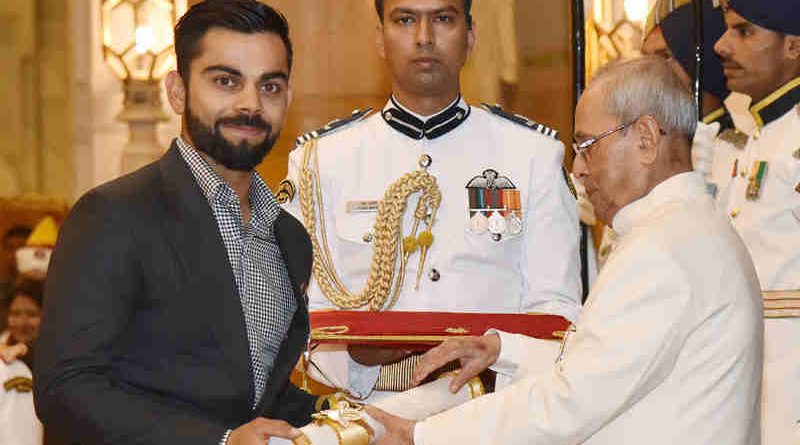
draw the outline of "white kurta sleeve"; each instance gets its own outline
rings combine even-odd
[[[684,342],[694,324],[688,277],[661,249],[648,248],[636,255],[626,255],[627,265],[618,260],[608,265],[610,269],[597,284],[576,328],[567,339],[559,361],[546,372],[528,375],[503,390],[480,398],[417,424],[415,434],[417,445],[452,444],[527,444],[548,445],[580,443],[632,406],[665,379],[674,367]]]
[[[576,319],[581,303],[581,296],[579,248],[579,226],[576,200],[569,190],[562,168],[563,144],[552,140],[533,149],[541,151],[532,161],[525,215],[526,222],[525,245],[522,254],[522,272],[526,278],[527,292],[519,312],[536,312],[560,315],[572,321]]]
[[[516,334],[493,330],[489,330],[486,335],[495,334],[499,335],[501,342],[500,354],[495,364],[490,367],[500,375],[516,380],[521,376],[543,372],[551,368],[555,363],[561,342],[551,340],[543,340]]]

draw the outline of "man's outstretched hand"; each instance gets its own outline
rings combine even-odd
[[[374,445],[414,445],[414,428],[416,422],[398,417],[390,414],[371,405],[367,405],[365,409],[372,418],[382,424],[386,430],[384,436]]]
[[[227,440],[226,445],[263,445],[268,443],[270,437],[278,437],[292,440],[302,433],[283,420],[276,420],[260,417],[249,422],[232,431]]]
[[[451,383],[450,388],[452,393],[458,392],[465,383],[485,370],[497,361],[500,350],[500,337],[496,333],[479,337],[468,337],[448,340],[427,352],[415,369],[413,380],[413,385],[418,385],[430,374],[451,361],[458,360],[461,366],[461,370]]]

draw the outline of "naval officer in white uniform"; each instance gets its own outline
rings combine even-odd
[[[756,445],[760,443],[759,419],[763,324],[761,299],[754,267],[745,247],[724,214],[717,210],[700,174],[691,170],[690,146],[697,120],[689,91],[662,58],[642,58],[600,70],[580,100],[575,118],[577,158],[573,170],[602,218],[609,218],[621,239],[601,273],[576,324],[559,349],[546,342],[522,336],[502,333],[449,341],[428,353],[416,371],[419,378],[441,363],[460,357],[464,369],[453,384],[457,385],[487,365],[514,376],[514,384],[417,424],[371,409],[389,431],[383,444],[461,444],[612,445],[635,444],[668,445]],[[553,360],[542,368],[542,351],[550,349]]]
[[[317,169],[326,233],[317,235],[320,245],[326,244],[341,282],[354,294],[361,290],[368,277],[378,235],[374,230],[378,205],[388,188],[406,174],[423,169],[436,178],[442,201],[429,228],[433,241],[423,260],[413,255],[405,267],[405,279],[392,310],[497,313],[548,313],[574,320],[580,308],[579,227],[575,199],[562,169],[563,147],[554,130],[494,107],[472,107],[459,95],[459,74],[476,38],[471,28],[470,0],[388,0],[375,2],[381,21],[378,32],[378,53],[387,63],[392,79],[392,94],[383,109],[368,116],[361,112],[300,138],[300,147],[291,154],[287,187],[303,188],[301,175],[308,141],[316,143],[316,154],[308,167]],[[351,390],[356,396],[368,396],[380,374],[380,366],[361,367],[342,353],[313,354],[311,371],[331,385]],[[311,310],[336,307],[315,281],[309,288]],[[361,363],[379,365],[399,359],[403,353],[382,351],[367,358],[357,357]],[[402,223],[404,234],[412,230],[416,198],[412,197]],[[285,207],[304,221],[300,192]]]
[[[752,97],[751,112],[759,127],[754,134],[737,147],[716,153],[713,174],[719,186],[719,200],[752,255],[763,293],[765,309],[765,344],[762,437],[764,445],[800,444],[800,9],[796,3],[783,0],[731,0],[723,3],[728,30],[714,47],[723,59],[729,88]]]

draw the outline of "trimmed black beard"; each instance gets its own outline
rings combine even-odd
[[[231,170],[244,171],[251,171],[260,163],[273,147],[279,137],[279,133],[272,135],[272,126],[258,115],[251,115],[241,114],[237,116],[221,118],[215,121],[213,130],[201,121],[191,112],[191,108],[187,104],[186,113],[186,128],[195,148],[205,153],[218,163]],[[254,145],[244,141],[234,145],[221,134],[220,128],[222,124],[245,125],[267,131],[263,141]]]

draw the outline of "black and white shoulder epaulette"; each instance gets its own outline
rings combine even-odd
[[[296,139],[296,144],[299,146],[304,144],[312,139],[319,138],[333,133],[349,125],[363,120],[373,112],[373,108],[368,108],[363,110],[354,110],[350,116],[346,118],[333,120],[322,127],[318,129],[304,134]]]
[[[481,107],[485,110],[497,116],[523,126],[547,136],[557,139],[558,137],[558,131],[554,129],[538,123],[524,116],[517,114],[513,114],[504,110],[500,105],[490,105],[486,103],[482,103]]]

